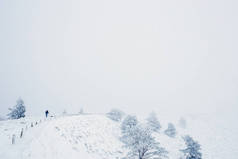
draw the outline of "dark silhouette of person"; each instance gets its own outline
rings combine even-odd
[[[48,117],[49,111],[47,110],[45,111],[46,119]]]

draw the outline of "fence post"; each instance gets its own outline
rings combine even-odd
[[[21,129],[20,138],[22,138],[23,134],[23,128]]]
[[[33,127],[33,123],[31,123],[31,127]]]
[[[15,144],[15,134],[13,134],[12,137],[12,144]]]

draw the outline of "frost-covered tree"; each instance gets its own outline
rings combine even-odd
[[[172,123],[168,123],[168,127],[164,132],[167,136],[171,137],[175,137],[176,135],[176,131],[175,127]]]
[[[25,117],[25,113],[26,111],[25,107],[24,102],[20,97],[17,101],[16,107],[15,105],[13,108],[9,108],[10,112],[11,113],[7,114],[8,118],[11,119],[18,119],[24,117]]]
[[[137,125],[138,123],[137,117],[135,116],[129,115],[127,116],[126,116],[124,120],[122,122],[121,127],[122,133],[126,132]]]
[[[111,111],[106,114],[106,116],[112,120],[117,121],[118,121],[118,122],[122,120],[122,118],[124,115],[125,114],[121,111],[117,109],[112,109]]]
[[[129,150],[127,155],[126,158],[131,159],[136,159],[134,158],[143,159],[159,159],[166,158],[168,152],[163,148],[159,146],[159,142],[156,142],[156,141],[152,135],[151,129],[150,129],[146,126],[141,126],[143,125],[133,122],[125,122],[124,124],[128,125],[124,127],[123,125],[121,126],[122,130],[122,136],[121,140],[124,144],[125,147]],[[136,121],[134,120],[125,120],[128,121]],[[133,124],[125,124],[127,123],[135,123]],[[134,118],[129,118],[132,119]]]
[[[202,159],[202,155],[200,151],[201,150],[200,146],[201,145],[197,143],[199,142],[194,141],[191,137],[187,135],[188,136],[183,137],[184,142],[185,140],[186,148],[182,150],[179,151],[182,151],[184,154],[185,159]]]
[[[158,120],[155,112],[151,112],[146,120],[147,120],[147,124],[151,130],[155,132],[159,132],[159,131],[161,127],[160,122]]]
[[[131,138],[131,134],[132,134],[134,129],[138,123],[138,121],[136,117],[136,116],[129,115],[125,117],[121,124],[121,133],[122,131],[121,141],[124,143],[129,142],[129,141]]]
[[[186,121],[182,116],[179,121],[179,125],[180,127],[185,129],[187,124],[186,125]]]

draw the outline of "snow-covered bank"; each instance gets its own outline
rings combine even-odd
[[[74,115],[48,119],[47,120],[39,118],[25,118],[17,120],[12,120],[0,121],[0,159],[64,159],[66,158],[71,159],[81,158],[86,159],[119,159],[125,156],[126,151],[123,147],[119,139],[120,133],[120,123],[111,120],[103,115]],[[190,135],[201,144],[203,157],[205,159],[223,159],[229,157],[229,159],[235,159],[238,154],[236,147],[238,147],[237,141],[237,127],[232,128],[224,123],[223,124],[215,120],[210,116],[191,117],[187,117],[187,129],[180,128],[176,124],[177,134],[175,138],[171,138],[162,133],[167,126],[163,121],[161,133],[155,134],[156,139],[159,141],[161,146],[165,147],[169,153],[168,155],[170,159],[177,159],[181,156],[181,152],[179,150],[183,148],[184,143],[181,137],[186,134]],[[12,146],[11,139],[13,134],[16,134],[16,143]],[[24,133],[23,138],[20,139],[19,135],[22,128],[24,128]],[[31,123],[34,123],[34,127],[30,127]]]

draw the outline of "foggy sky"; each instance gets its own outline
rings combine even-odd
[[[40,1],[20,0],[0,0],[0,115],[8,114],[8,108],[14,106],[20,96],[25,102],[28,115],[41,114],[46,108],[51,112],[61,112],[65,109],[69,112],[78,112],[83,107],[86,112],[103,113],[114,107],[118,108],[131,113],[146,113],[152,110],[161,112],[170,111],[181,113],[228,111],[237,111],[238,99],[238,24],[237,19],[238,13],[237,8],[238,2],[234,0],[201,0],[197,1],[185,0],[67,0],[44,0]]]

